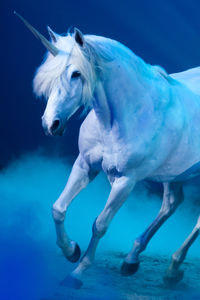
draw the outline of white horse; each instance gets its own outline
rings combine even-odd
[[[93,262],[97,246],[100,240],[106,232],[114,216],[126,200],[138,181],[149,179],[163,183],[164,190],[162,206],[155,220],[140,237],[136,239],[132,249],[125,258],[121,271],[123,275],[130,275],[137,271],[139,264],[139,254],[143,251],[154,234],[175,210],[183,199],[182,182],[189,177],[199,174],[200,146],[200,69],[196,68],[179,74],[169,75],[161,68],[147,64],[126,47],[118,42],[104,37],[89,35],[84,35],[77,29],[65,36],[60,36],[48,28],[51,39],[51,43],[47,40],[25,20],[18,15],[29,29],[39,38],[49,51],[46,59],[38,69],[34,79],[34,90],[37,96],[44,96],[48,99],[47,104],[42,120],[43,127],[47,133],[53,136],[62,134],[66,126],[67,121],[82,104],[91,110],[80,127],[79,142],[79,154],[74,164],[67,183],[62,193],[53,206],[53,217],[55,222],[57,237],[57,243],[68,260],[75,262],[80,258],[80,250],[79,245],[69,238],[64,227],[64,222],[67,209],[76,195],[102,170],[106,173],[111,185],[110,194],[103,210],[95,220],[92,231],[92,237],[87,250],[76,268],[64,282],[72,284],[77,288],[82,285],[82,276],[85,271]],[[179,281],[182,275],[178,268],[191,244],[198,234],[200,226],[200,221],[177,255],[173,255],[173,261],[166,275],[167,280]]]

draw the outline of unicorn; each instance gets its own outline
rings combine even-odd
[[[200,174],[200,87],[198,83],[200,79],[200,68],[191,69],[185,72],[169,75],[160,67],[151,65],[146,63],[125,46],[114,40],[96,35],[85,35],[77,28],[61,36],[48,27],[51,40],[50,42],[33,27],[22,17],[17,15],[48,50],[46,59],[38,69],[33,81],[34,91],[37,96],[43,96],[48,100],[42,119],[42,124],[46,133],[52,136],[62,135],[66,127],[67,121],[81,106],[85,106],[85,111],[89,111],[80,128],[79,137],[79,154],[74,164],[64,190],[53,205],[52,213],[55,224],[58,245],[62,250],[65,257],[72,262],[77,262],[82,254],[79,245],[69,237],[64,225],[67,210],[77,194],[93,180],[99,172],[104,171],[111,185],[110,193],[104,208],[94,221],[92,229],[92,236],[87,249],[76,267],[71,274],[66,277],[64,283],[77,288],[81,288],[85,271],[91,266],[94,260],[96,249],[101,239],[105,234],[112,220],[129,195],[133,190],[137,182],[144,180],[149,180],[163,183],[163,201],[159,212],[155,219],[145,231],[135,241],[132,248],[125,258],[121,268],[122,275],[127,276],[135,273],[139,267],[140,255],[145,249],[150,240],[165,221],[172,215],[183,200],[183,181]],[[200,232],[200,218],[194,229],[182,246],[172,257],[172,261],[165,275],[165,281],[176,282],[182,278],[183,274],[179,268],[185,257],[189,248]]]

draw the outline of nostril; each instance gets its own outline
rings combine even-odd
[[[54,120],[51,127],[51,131],[56,131],[59,127],[60,123],[59,119],[55,119],[57,120]]]

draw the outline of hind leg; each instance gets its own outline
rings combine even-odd
[[[168,268],[164,277],[164,282],[168,285],[174,285],[178,282],[183,278],[183,270],[178,269],[183,262],[186,256],[189,249],[194,242],[198,236],[200,232],[200,217],[199,215],[197,223],[191,233],[187,238],[182,245],[172,256],[172,259],[169,268]]]
[[[172,183],[164,183],[164,189],[163,202],[159,213],[155,220],[151,224],[142,235],[138,237],[135,241],[132,249],[126,257],[122,265],[121,270],[121,275],[128,276],[134,274],[138,270],[139,264],[139,257],[140,253],[144,251],[148,244],[150,240],[157,231],[166,220],[171,216],[183,199],[182,184],[180,183],[176,183],[170,182]]]

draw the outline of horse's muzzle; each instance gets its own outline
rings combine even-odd
[[[63,128],[61,120],[57,118],[58,119],[55,119],[52,123],[52,124],[49,129],[49,133],[53,136],[59,135],[60,137],[63,134],[64,128]]]
[[[60,119],[58,118],[54,119],[51,125],[49,127],[46,123],[43,117],[42,119],[42,125],[44,129],[44,131],[46,135],[57,136],[61,136],[63,134],[64,130],[63,125]]]

